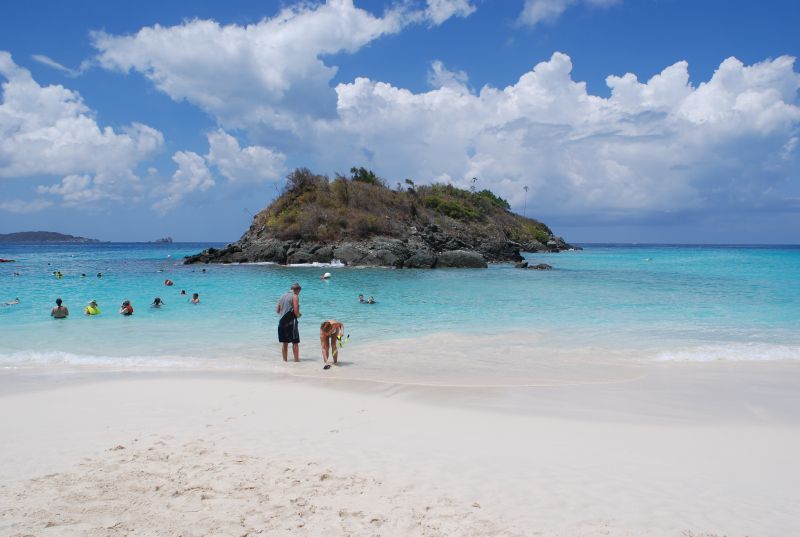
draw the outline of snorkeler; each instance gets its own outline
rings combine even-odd
[[[153,302],[151,305],[151,307],[158,308],[165,304],[160,297],[155,297]]]
[[[13,300],[3,303],[4,306],[10,306],[19,304],[20,302],[19,298],[18,297]]]

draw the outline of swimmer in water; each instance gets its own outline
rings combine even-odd
[[[153,302],[151,305],[151,307],[158,308],[165,304],[160,297],[155,297]]]
[[[165,287],[166,286],[170,286],[174,285],[174,282],[172,280],[168,279],[167,278],[164,282]]]
[[[85,315],[97,315],[101,313],[96,300],[91,300],[85,308]]]
[[[97,274],[97,278],[102,278],[103,276],[102,272],[98,272]]]
[[[326,280],[330,278],[331,277],[331,273],[327,272],[323,274],[320,277],[321,280]]]
[[[376,303],[375,299],[371,296],[370,296],[367,301],[368,304],[374,304]]]
[[[193,293],[192,297],[190,301],[194,304],[198,304],[200,302],[199,295],[198,293]]]
[[[10,306],[19,304],[20,302],[19,298],[18,297],[13,300],[3,303],[4,306]]]
[[[69,314],[69,311],[67,307],[62,305],[62,300],[60,297],[56,299],[56,307],[51,309],[51,315],[53,318],[60,319],[67,318]]]
[[[185,290],[181,290],[180,294],[182,295],[186,295],[187,294]]]
[[[133,315],[134,311],[134,310],[129,300],[124,300],[120,308],[120,312],[119,313],[125,316],[129,316]]]
[[[365,303],[365,299],[363,294],[359,294],[358,298],[360,303]]]

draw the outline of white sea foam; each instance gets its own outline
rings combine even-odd
[[[258,262],[241,262],[221,263],[215,266],[230,266],[253,265],[277,265],[278,263],[266,261],[262,261]]]
[[[721,345],[705,345],[659,352],[656,356],[656,361],[667,362],[713,362],[717,361],[738,362],[800,361],[800,346],[757,343],[732,343]]]
[[[289,264],[286,266],[293,267],[332,267],[337,268],[344,267],[347,265],[336,259],[334,259],[329,263],[314,262],[310,263],[301,263]]]
[[[206,364],[206,361],[184,356],[119,356],[79,355],[67,352],[53,351],[44,352],[34,351],[20,351],[7,354],[0,354],[0,369],[25,369],[46,367],[85,368],[138,369],[195,368]]]

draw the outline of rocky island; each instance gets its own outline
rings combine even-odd
[[[185,258],[185,263],[223,263],[272,262],[280,264],[327,263],[337,260],[346,265],[406,268],[469,267],[486,267],[488,262],[522,262],[521,251],[559,251],[576,248],[566,243],[541,222],[511,212],[508,202],[487,190],[465,190],[444,184],[416,185],[410,179],[392,189],[372,172],[363,168],[352,168],[350,177],[338,175],[333,181],[302,168],[289,174],[284,192],[267,207],[255,215],[248,231],[237,241],[221,249],[212,248]]]
[[[100,240],[46,231],[27,231],[5,234],[0,234],[0,243],[16,243],[35,242],[58,243],[96,243]]]

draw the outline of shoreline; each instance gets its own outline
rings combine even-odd
[[[56,372],[173,371],[264,372],[309,377],[345,379],[391,385],[395,384],[440,387],[535,387],[572,384],[577,385],[630,381],[652,367],[672,365],[689,367],[695,365],[800,364],[800,346],[797,342],[775,343],[752,341],[724,341],[663,340],[647,343],[649,334],[636,331],[605,333],[599,329],[555,333],[544,327],[533,330],[513,328],[501,332],[444,330],[431,333],[366,336],[355,329],[353,341],[343,347],[340,367],[323,373],[318,344],[313,338],[314,326],[303,328],[305,336],[301,345],[301,362],[284,367],[280,358],[280,348],[270,334],[260,333],[255,336],[239,332],[228,338],[180,347],[169,343],[174,325],[155,327],[168,346],[161,346],[161,353],[129,346],[116,347],[106,354],[103,347],[87,354],[82,336],[95,337],[108,327],[80,317],[77,326],[87,331],[64,334],[66,325],[47,320],[42,323],[54,326],[51,338],[58,337],[61,350],[27,350],[18,347],[0,355],[0,372]],[[133,327],[119,322],[117,337],[133,337]],[[65,336],[72,336],[73,340],[64,342]]]
[[[796,486],[800,473],[794,462],[800,441],[800,365],[736,367],[655,367],[646,378],[620,384],[569,386],[507,390],[392,387],[346,381],[327,382],[269,375],[201,373],[124,373],[32,379],[15,394],[0,390],[0,427],[9,434],[0,454],[0,534],[123,535],[127,533],[242,534],[264,530],[264,534],[445,535],[583,535],[587,536],[752,535],[782,537],[800,531],[793,509],[800,499]],[[518,412],[520,404],[532,404],[534,412]]]

